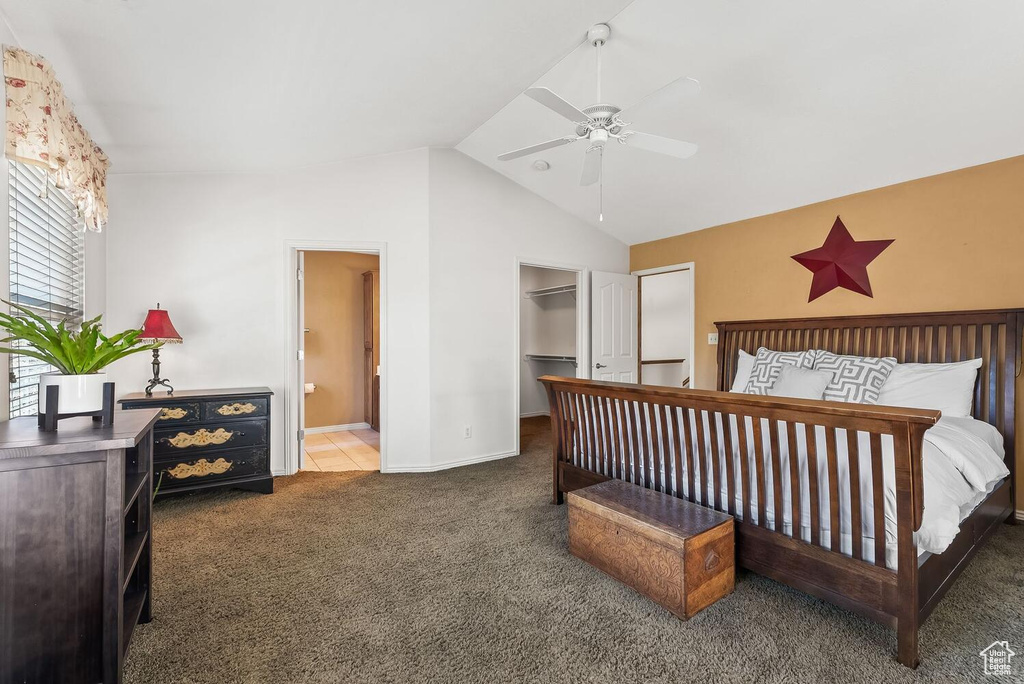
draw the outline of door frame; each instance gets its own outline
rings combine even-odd
[[[690,348],[687,360],[689,364],[690,388],[694,388],[695,355],[697,332],[695,326],[695,262],[686,262],[659,267],[632,271],[631,274],[638,276],[638,323],[637,327],[638,343],[638,356],[639,380],[642,380],[642,366],[639,366],[639,362],[642,358],[642,278],[646,276],[685,270],[689,272],[690,286]]]
[[[520,332],[522,297],[520,293],[521,284],[520,279],[521,267],[526,266],[576,272],[576,378],[590,378],[590,277],[590,269],[585,265],[516,256],[513,277],[513,329],[514,344],[513,373],[514,400],[512,413],[515,438],[515,446],[514,455],[520,455],[521,432],[520,427],[521,372],[522,354]]]
[[[285,415],[284,427],[285,441],[285,464],[286,474],[294,474],[299,468],[298,411],[298,401],[304,400],[303,378],[299,376],[297,359],[298,335],[302,334],[298,327],[298,288],[297,284],[298,252],[323,251],[377,254],[379,258],[380,284],[380,472],[387,472],[388,417],[387,332],[387,242],[295,240],[285,240],[286,291],[285,310],[286,315],[285,336],[285,389],[284,393]]]

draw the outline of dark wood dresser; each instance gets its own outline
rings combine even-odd
[[[154,469],[159,486],[158,495],[225,486],[237,487],[265,493],[273,493],[273,479],[270,468],[271,389],[265,387],[178,391],[171,394],[157,393],[150,397],[137,392],[119,400],[124,409],[156,408],[160,411],[154,431]]]
[[[120,683],[123,662],[135,625],[150,621],[151,567],[152,431],[157,411],[116,411],[114,425],[101,428],[87,416],[62,420],[56,432],[40,432],[35,417],[18,418],[0,424],[0,684],[29,682]]]

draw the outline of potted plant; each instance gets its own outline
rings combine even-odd
[[[159,347],[162,343],[146,343],[140,340],[141,330],[130,329],[109,337],[101,333],[100,316],[83,322],[78,331],[71,329],[62,321],[54,325],[28,308],[14,303],[3,301],[12,308],[12,314],[0,313],[0,327],[9,335],[0,341],[8,346],[0,347],[0,352],[28,356],[42,361],[56,368],[55,372],[43,373],[39,378],[38,413],[46,413],[46,387],[56,385],[60,387],[57,413],[62,414],[88,413],[101,410],[103,403],[103,385],[107,377],[101,370],[120,358]],[[15,341],[22,341],[28,346],[16,347],[10,344]]]

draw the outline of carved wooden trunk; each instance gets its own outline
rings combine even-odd
[[[690,617],[733,590],[735,576],[734,521],[731,516],[671,496],[618,480],[612,480],[568,493],[570,552],[635,589],[683,619]]]

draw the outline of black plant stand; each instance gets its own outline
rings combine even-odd
[[[114,383],[106,381],[103,385],[103,407],[100,411],[65,414],[58,414],[59,396],[59,386],[51,385],[46,388],[46,412],[38,414],[38,426],[40,430],[48,432],[56,432],[58,421],[66,418],[82,416],[92,416],[94,422],[103,427],[113,426],[114,420]]]

